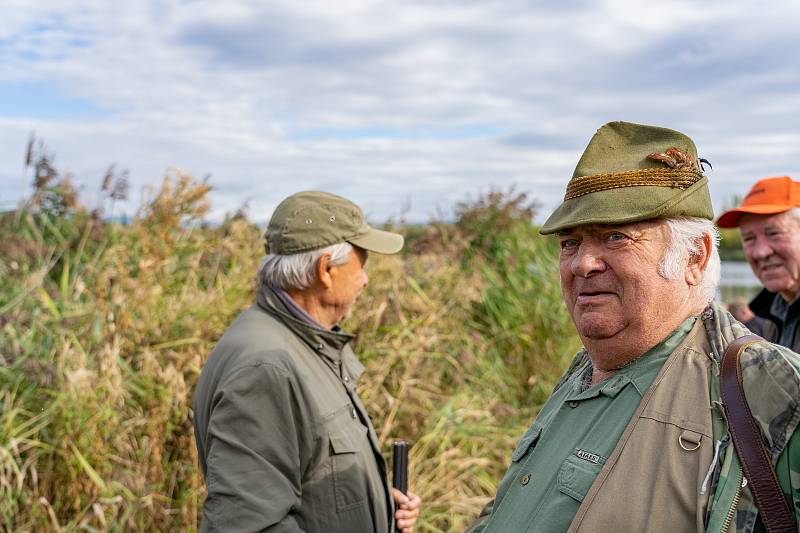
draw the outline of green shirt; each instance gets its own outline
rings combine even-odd
[[[592,374],[589,362],[552,394],[532,426],[519,443],[512,456],[512,464],[501,483],[485,532],[562,532],[567,530],[589,488],[612,452],[644,395],[666,360],[692,329],[696,318],[692,317],[685,321],[665,340],[614,374],[611,378],[587,388],[586,383]]]

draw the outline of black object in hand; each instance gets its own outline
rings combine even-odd
[[[393,448],[393,487],[406,494],[408,490],[408,444],[404,441],[399,441],[394,443]]]
[[[404,441],[398,441],[393,444],[393,487],[406,494],[408,490],[408,444]],[[402,531],[396,527],[394,531]]]

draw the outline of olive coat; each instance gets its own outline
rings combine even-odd
[[[377,436],[356,390],[356,382],[364,369],[349,346],[352,335],[314,327],[294,317],[271,288],[261,285],[254,305],[240,314],[215,347],[202,372],[194,397],[194,424],[198,455],[208,490],[202,513],[202,531],[359,532],[387,533],[392,526],[393,507],[387,482],[386,465],[380,451]]]

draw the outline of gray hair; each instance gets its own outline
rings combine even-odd
[[[713,300],[720,280],[721,270],[721,263],[718,249],[719,233],[712,221],[703,218],[693,217],[674,217],[664,219],[671,233],[667,249],[659,266],[659,274],[666,279],[671,280],[679,279],[684,273],[686,258],[700,252],[700,240],[707,234],[711,239],[711,245],[710,256],[700,285],[701,295],[706,302]]]
[[[284,290],[301,290],[309,288],[313,283],[316,277],[316,269],[319,259],[327,253],[331,255],[329,264],[333,266],[344,265],[349,259],[354,246],[345,242],[332,245],[319,249],[289,255],[269,254],[262,260],[258,273],[258,280],[270,286],[280,288]]]
[[[788,211],[789,215],[793,217],[798,224],[800,224],[800,207],[794,207]]]

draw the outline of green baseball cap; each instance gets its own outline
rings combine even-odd
[[[402,248],[404,241],[403,235],[375,229],[366,224],[362,210],[354,203],[342,197],[329,193],[318,191],[305,191],[289,196],[278,205],[269,222],[265,237],[265,250],[270,254],[288,255],[318,249],[331,245],[346,242],[366,250],[386,254],[394,254]]]
[[[551,234],[586,224],[623,224],[649,219],[681,216],[698,217],[713,220],[714,215],[706,177],[702,173],[694,142],[685,134],[666,128],[616,121],[603,125],[593,136],[576,167],[562,203],[551,215],[540,229],[540,234]]]

